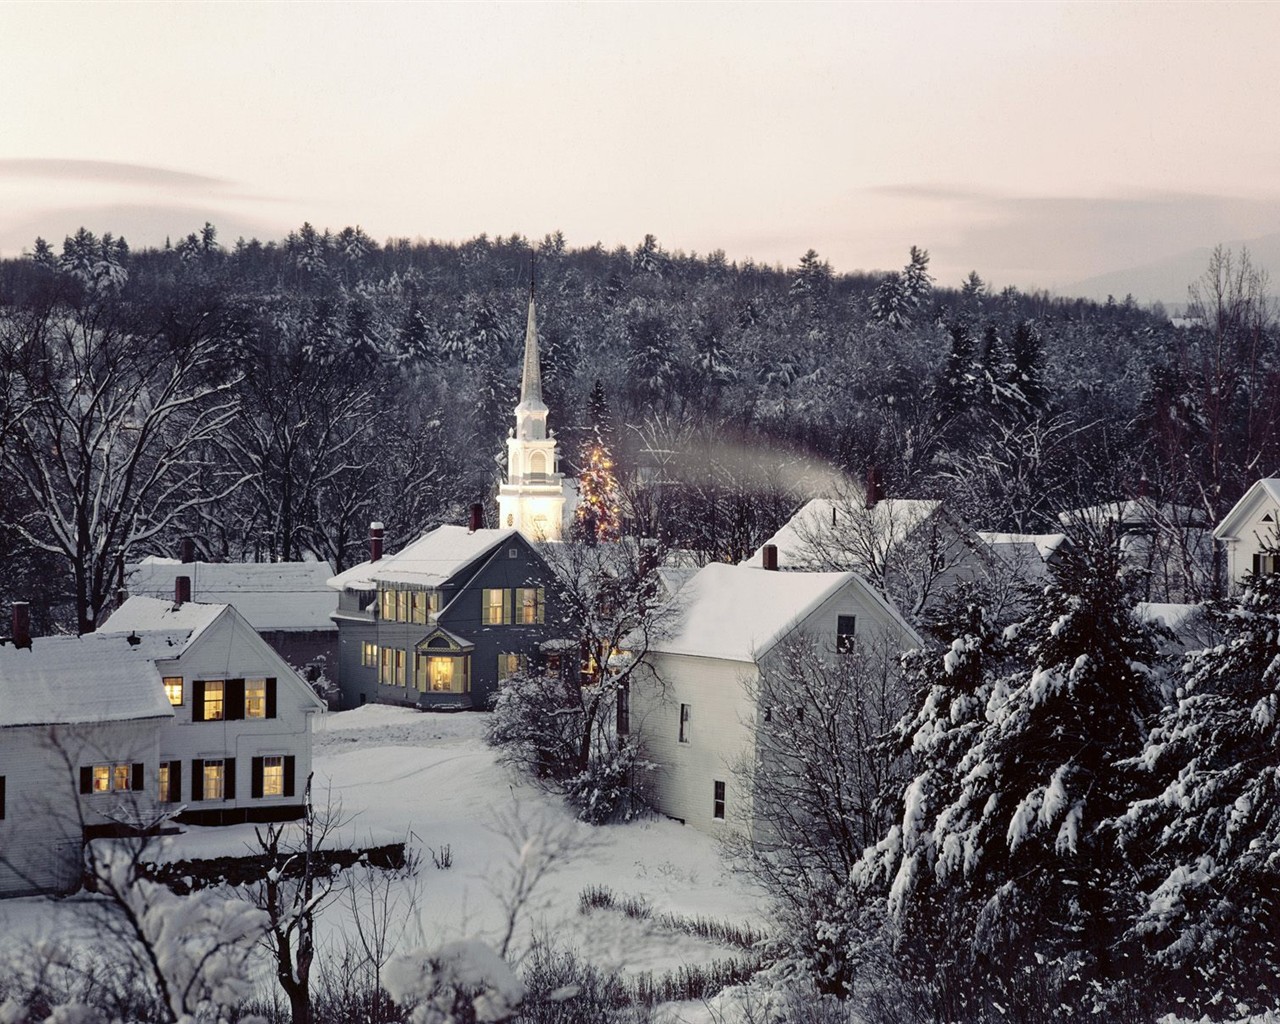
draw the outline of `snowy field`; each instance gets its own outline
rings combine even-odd
[[[344,821],[336,845],[372,846],[405,839],[423,855],[410,934],[432,944],[466,936],[497,942],[504,932],[503,894],[509,893],[522,846],[532,840],[535,850],[549,841],[560,851],[521,913],[513,950],[524,949],[534,935],[543,935],[607,970],[665,972],[681,965],[725,959],[741,952],[611,911],[579,912],[579,894],[590,885],[608,886],[619,897],[643,897],[655,910],[762,926],[763,899],[722,861],[715,840],[664,818],[594,828],[577,822],[563,804],[500,766],[482,738],[487,716],[472,713],[426,714],[407,709],[370,705],[357,710],[325,715],[316,720],[314,797],[319,805],[331,796]],[[28,942],[53,933],[65,938],[77,930],[76,900],[50,901],[36,898],[0,901],[0,942]],[[192,827],[165,842],[165,859],[241,856],[252,851],[253,825],[218,828]],[[334,904],[321,919],[328,941],[347,924],[346,907]],[[442,871],[432,861],[448,849],[453,865]],[[681,1007],[681,1017],[700,1018],[699,1007]]]

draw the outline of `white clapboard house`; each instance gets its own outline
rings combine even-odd
[[[894,607],[853,572],[784,572],[751,566],[714,563],[703,568],[678,593],[659,636],[651,640],[631,683],[629,727],[640,740],[645,757],[658,767],[651,773],[646,796],[659,812],[708,832],[718,832],[730,821],[750,821],[750,795],[735,776],[734,766],[754,752],[757,712],[751,694],[754,685],[791,638],[806,637],[833,656],[857,643],[907,650],[924,642]],[[764,564],[776,566],[776,554],[767,551]]]
[[[154,814],[161,733],[175,717],[154,661],[124,636],[29,637],[25,605],[15,606],[13,637],[0,644],[0,897],[74,890],[80,882],[83,839],[96,833],[141,823]]]
[[[1225,547],[1228,579],[1232,590],[1238,590],[1246,575],[1272,574],[1280,570],[1280,516],[1280,478],[1265,478],[1257,481],[1249,488],[1213,531],[1213,537]]]
[[[162,804],[182,808],[176,820],[199,825],[293,819],[303,812],[303,786],[311,771],[311,717],[325,708],[311,688],[231,605],[186,602],[181,576],[175,601],[130,596],[108,619],[98,636],[124,636],[153,663],[173,714],[160,733],[157,795]]]

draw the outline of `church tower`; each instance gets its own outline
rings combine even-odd
[[[558,470],[557,442],[547,431],[548,408],[543,401],[533,286],[531,282],[520,401],[515,410],[515,428],[507,440],[507,480],[499,485],[498,496],[500,527],[514,527],[531,540],[560,541],[562,537],[564,503],[563,476]]]

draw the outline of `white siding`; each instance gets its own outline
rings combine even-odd
[[[208,627],[178,659],[156,662],[162,677],[182,676],[184,683],[183,706],[174,708],[175,718],[163,728],[160,740],[160,761],[182,761],[181,798],[193,812],[300,804],[305,781],[311,770],[311,716],[323,709],[309,687],[241,617],[230,610]],[[271,719],[192,721],[193,681],[275,677],[277,682],[276,717]],[[235,800],[190,802],[193,759],[213,760],[232,758],[236,759]],[[295,794],[291,797],[251,798],[251,758],[276,755],[295,757]]]
[[[81,816],[86,827],[134,817],[153,809],[160,720],[139,720],[74,727],[31,726],[0,729],[0,775],[5,778],[5,812],[0,824],[0,897],[35,892],[67,892],[79,883],[82,845]],[[82,796],[79,792],[80,767],[115,763],[144,765],[144,789],[140,792],[101,793]]]
[[[658,766],[649,776],[645,794],[656,810],[711,834],[750,822],[750,797],[734,767],[754,755],[753,727],[755,711],[747,692],[760,673],[756,663],[678,654],[649,654],[633,681],[631,700],[633,729],[641,740],[645,756]],[[856,635],[865,642],[888,642],[900,651],[916,643],[884,604],[867,597],[852,581],[807,615],[793,634],[815,635],[834,653],[838,615],[856,616]],[[726,781],[727,822],[713,818],[715,780]],[[680,704],[691,706],[687,744],[679,741]]]

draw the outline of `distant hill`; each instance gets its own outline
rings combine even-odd
[[[1188,286],[1204,273],[1214,246],[1205,246],[1186,251],[1157,261],[1096,275],[1056,289],[1058,294],[1079,296],[1102,301],[1110,294],[1118,300],[1131,293],[1141,303],[1162,302],[1172,312],[1186,304]],[[1280,294],[1280,232],[1248,240],[1223,241],[1224,246],[1237,252],[1247,247],[1255,265],[1270,272],[1272,294]]]

